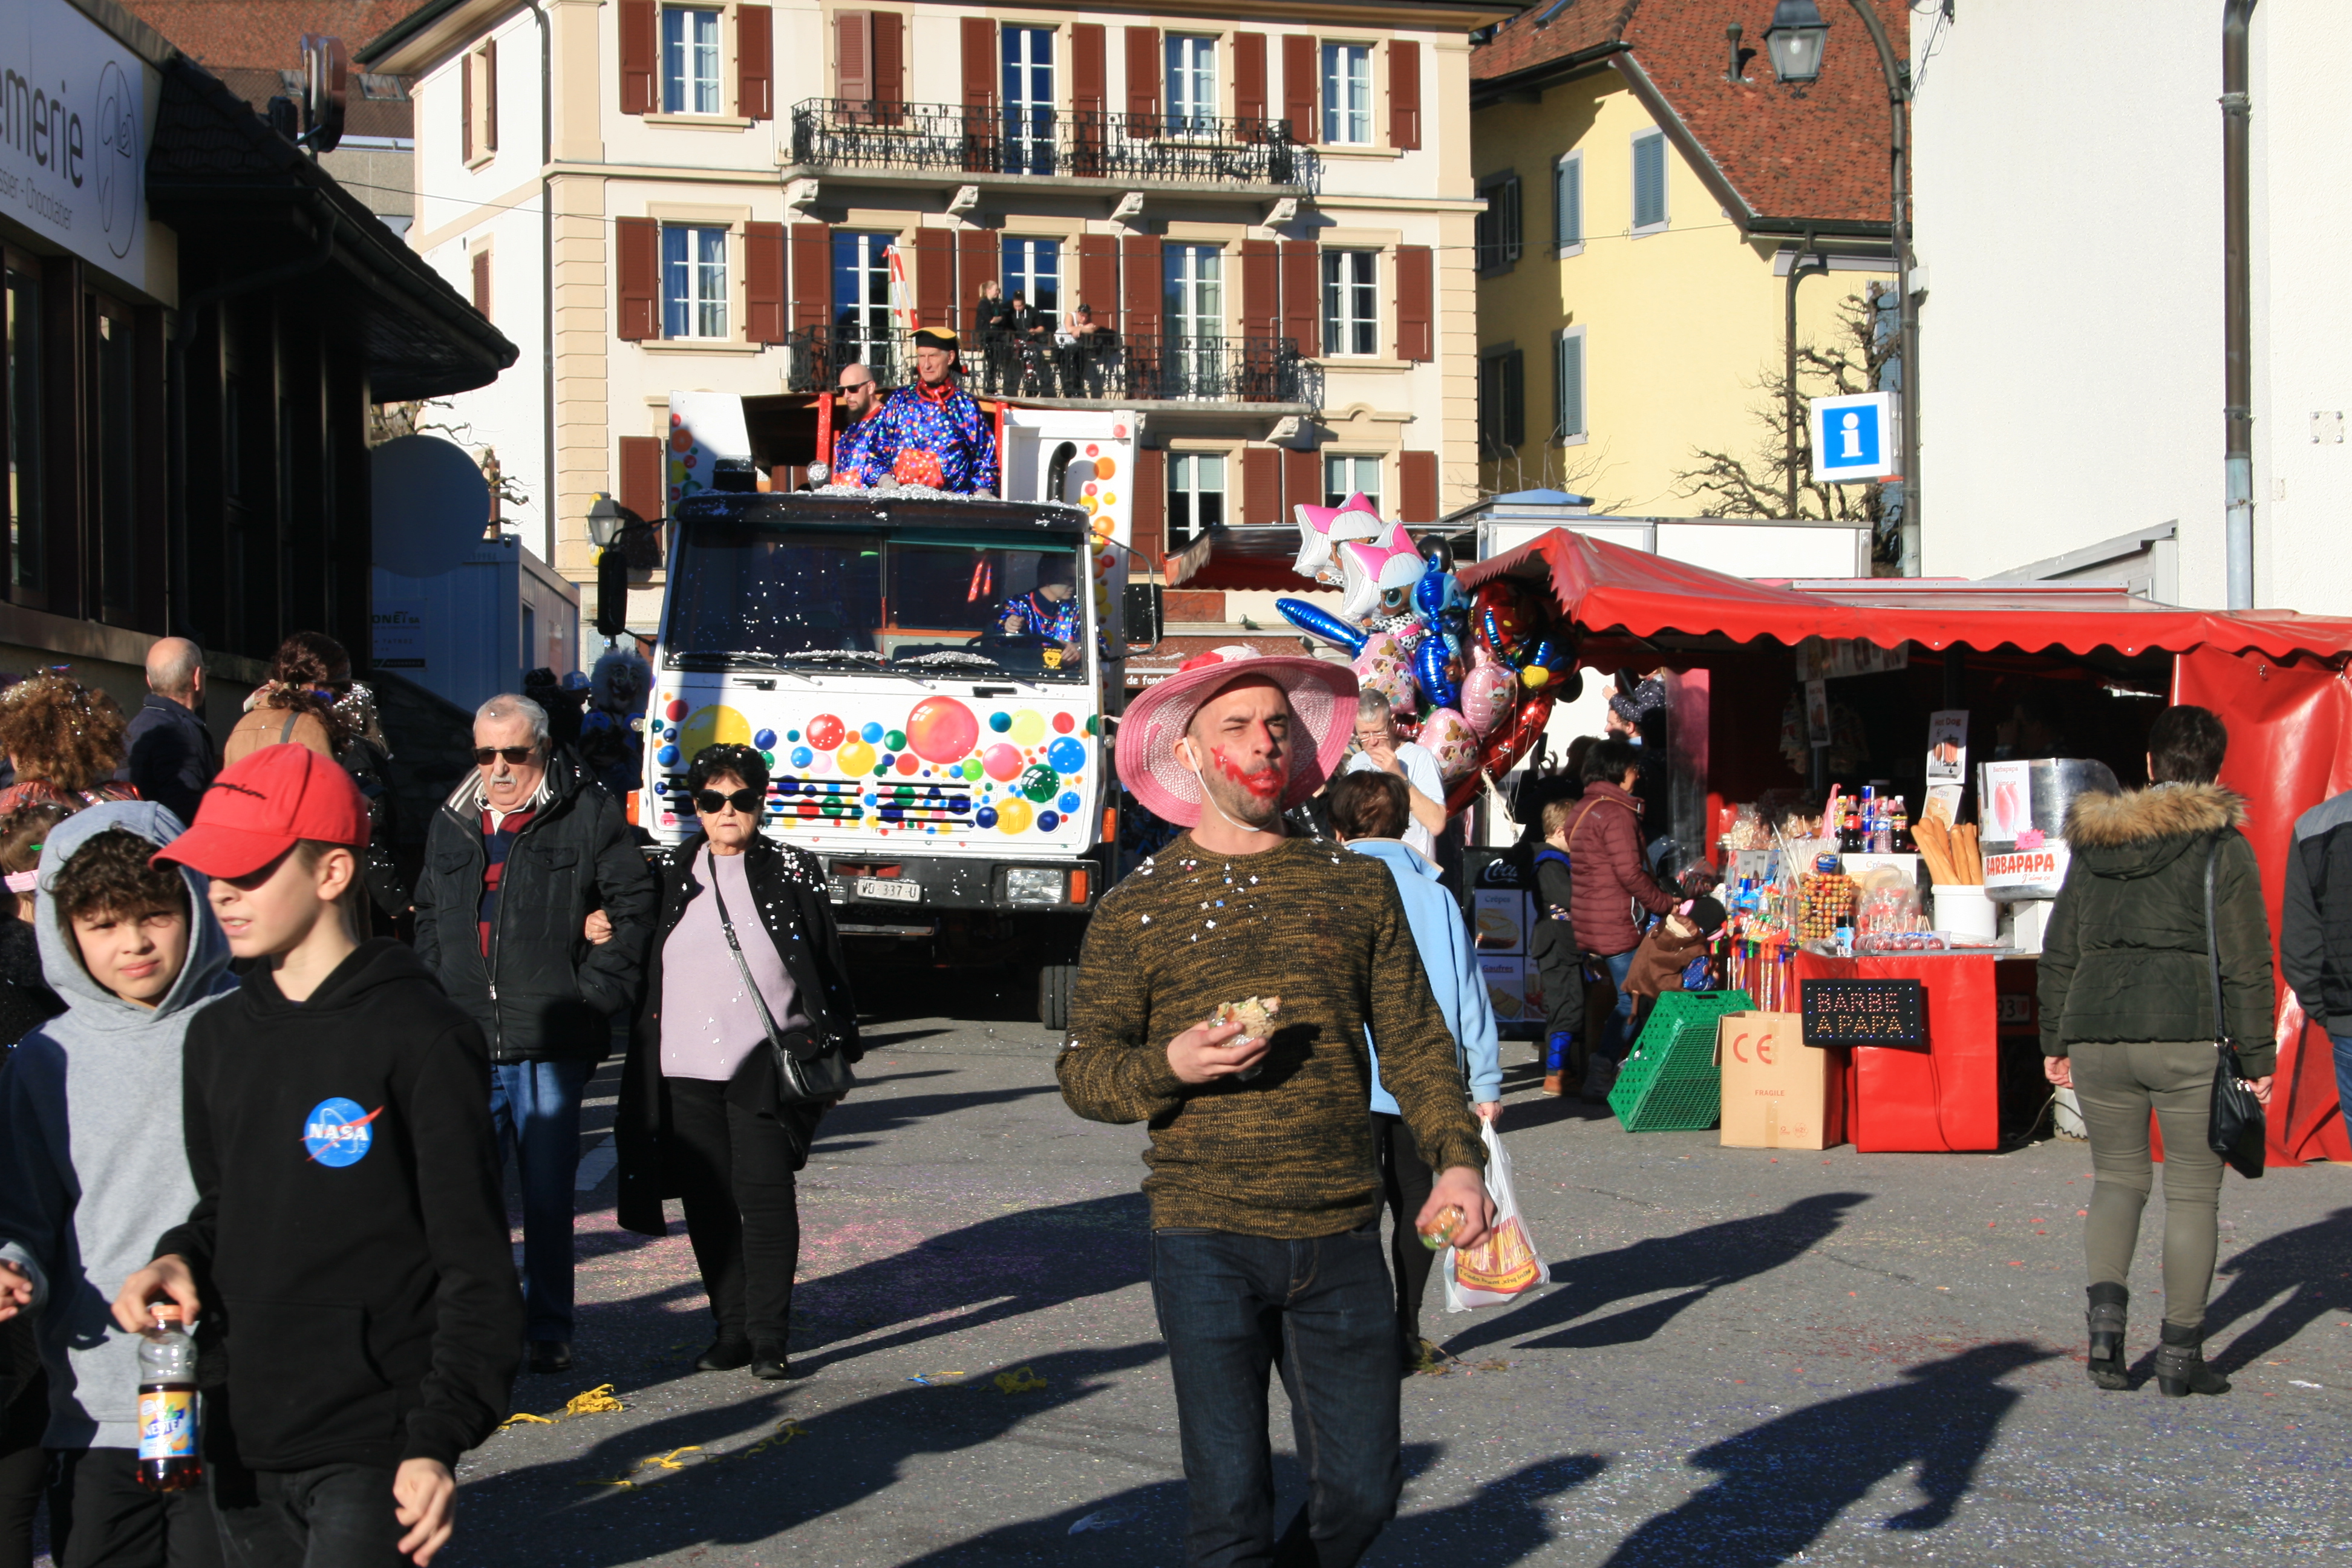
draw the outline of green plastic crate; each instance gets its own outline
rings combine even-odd
[[[1675,992],[1659,996],[1632,1054],[1622,1065],[1608,1102],[1626,1131],[1706,1130],[1716,1125],[1720,1116],[1720,1069],[1715,1056],[1718,1022],[1726,1015],[1753,1009],[1754,1004],[1745,990],[1714,992]]]

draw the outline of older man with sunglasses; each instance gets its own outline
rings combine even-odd
[[[508,692],[483,703],[474,721],[475,765],[434,815],[415,899],[416,952],[455,1000],[479,1022],[491,1048],[493,1120],[502,1148],[517,1157],[525,1210],[524,1279],[531,1372],[558,1373],[571,1366],[573,1190],[581,1092],[612,1044],[612,1020],[634,1015],[656,899],[654,881],[617,802],[551,752],[546,710],[527,698]]]

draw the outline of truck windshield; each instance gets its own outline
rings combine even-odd
[[[777,528],[720,521],[688,523],[678,542],[664,642],[671,661],[737,658],[803,667],[891,668],[912,673],[999,670],[1047,680],[1082,679],[1087,672],[1087,624],[1075,590],[1084,568],[1076,540],[1049,549],[1035,534]]]

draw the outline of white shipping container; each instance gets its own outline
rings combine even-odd
[[[436,577],[409,577],[377,568],[373,571],[373,664],[399,673],[469,711],[499,691],[520,689],[525,670],[544,666],[561,676],[582,668],[579,590],[509,536],[482,541],[457,568]]]

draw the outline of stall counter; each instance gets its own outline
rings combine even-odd
[[[2000,1077],[1999,1017],[1994,955],[1976,952],[1921,953],[1844,959],[1800,951],[1792,961],[1799,994],[1807,980],[1866,979],[1917,979],[1924,986],[1927,1048],[1870,1046],[1853,1047],[1853,1070],[1847,1075],[1847,1133],[1859,1152],[1949,1152],[1994,1150],[2000,1142]]]

